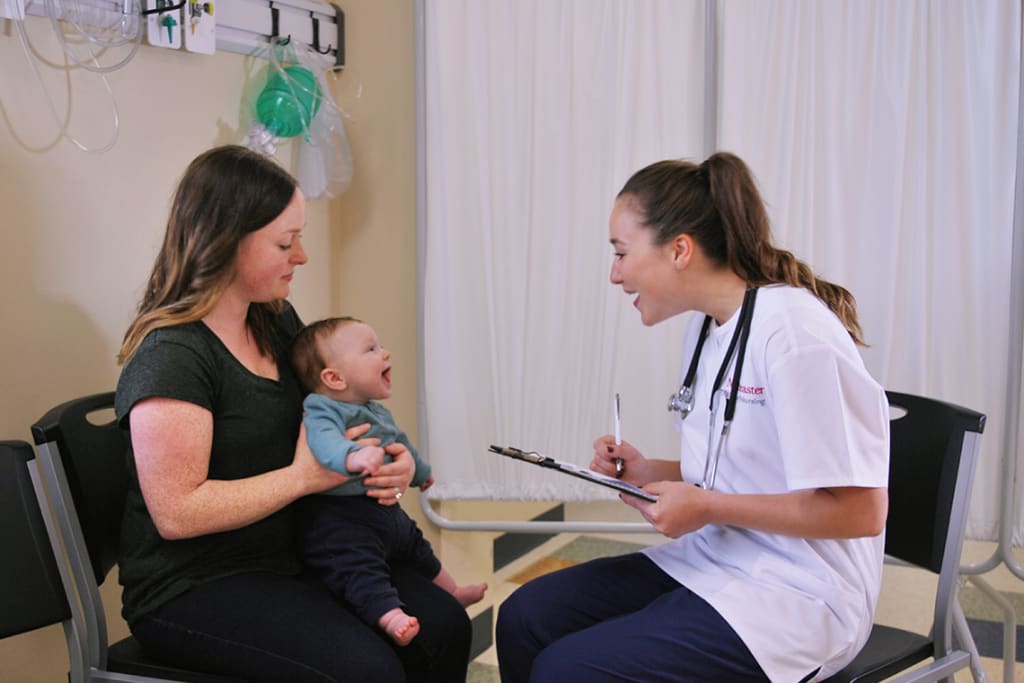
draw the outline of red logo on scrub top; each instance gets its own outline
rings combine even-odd
[[[738,400],[744,403],[760,405],[764,405],[766,391],[764,386],[748,386],[740,384],[738,390],[739,395]],[[732,380],[731,378],[725,383],[724,388],[727,396],[731,393],[732,385]]]

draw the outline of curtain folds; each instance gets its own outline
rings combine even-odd
[[[607,217],[616,193],[632,172],[656,159],[702,155],[705,2],[602,0],[427,0],[425,7],[426,208],[421,277],[425,453],[436,469],[435,498],[578,499],[605,497],[597,488],[487,453],[489,443],[516,445],[587,465],[593,438],[610,432],[612,396],[623,396],[623,437],[650,455],[675,458],[679,447],[664,405],[679,383],[681,319],[644,329],[625,294],[608,283]],[[828,3],[746,0],[713,2],[717,68],[716,146],[741,155],[755,172],[768,205],[776,241],[855,294],[868,346],[862,353],[873,374],[888,388],[933,396],[972,407],[989,415],[975,492],[968,533],[975,538],[995,538],[998,528],[1006,397],[1022,380],[1008,377],[1009,326],[1021,32],[1020,2],[846,0]]]
[[[622,394],[624,436],[654,453],[673,454],[677,443],[663,406],[676,381],[680,323],[648,331],[638,325],[627,298],[607,283],[611,254],[606,221],[616,192],[632,170],[664,155],[689,156],[700,150],[702,5],[669,1],[638,3],[600,1],[479,3],[469,2],[426,2],[426,225],[423,281],[423,374],[428,454],[439,476],[430,494],[444,498],[585,499],[602,493],[594,487],[487,453],[489,443],[510,444],[586,465],[594,438],[611,430],[613,393]]]

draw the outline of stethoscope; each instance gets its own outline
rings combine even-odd
[[[710,412],[707,451],[704,473],[701,488],[709,490],[713,488],[721,455],[734,415],[739,392],[740,380],[746,345],[749,337],[757,291],[757,287],[749,287],[745,293],[737,323],[721,365],[714,380],[709,407]],[[705,316],[695,350],[686,374],[678,392],[670,397],[667,409],[680,412],[680,420],[685,420],[694,407],[694,381],[699,361],[712,320],[712,316]],[[717,447],[713,447],[713,437],[717,398],[721,384],[735,352],[738,352],[730,393],[726,403],[722,428]]]

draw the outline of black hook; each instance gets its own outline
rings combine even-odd
[[[313,50],[322,55],[328,55],[332,50],[332,46],[329,44],[325,49],[321,50],[320,47],[319,33],[320,23],[319,19],[310,11],[310,15],[312,24],[312,41],[311,45]]]
[[[154,14],[159,14],[174,11],[182,8],[186,4],[187,0],[183,0],[177,4],[169,6],[161,6],[164,4],[158,0],[156,9],[144,10],[139,13],[143,16]]]
[[[271,42],[274,42],[274,38],[279,38],[279,10],[271,4],[272,25],[271,34]],[[290,42],[291,36],[290,34],[282,40],[277,41],[277,45],[284,46]]]
[[[339,69],[345,66],[345,20],[343,10],[336,4],[330,3],[335,11],[335,20],[337,31],[337,46],[335,54],[335,62],[334,69]]]

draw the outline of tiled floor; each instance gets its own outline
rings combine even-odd
[[[630,552],[647,543],[658,542],[657,537],[630,535],[625,536],[561,534],[500,570],[490,582],[486,604],[496,606],[519,585],[533,576],[594,557]],[[921,579],[921,573],[904,567],[886,566],[876,621],[888,624],[926,630],[932,615],[916,605],[926,605],[934,595],[934,583]],[[961,602],[981,652],[985,678],[990,683],[1004,682],[1004,664],[1000,658],[1002,647],[1002,616],[995,604],[980,590],[968,581],[963,588]],[[1024,583],[1002,567],[983,576],[983,580],[997,590],[1015,606],[1018,622],[1024,619]],[[494,646],[480,654],[470,667],[467,683],[499,683]],[[1024,626],[1017,625],[1017,663],[1014,668],[1013,683],[1024,683],[1024,644],[1022,640]],[[965,562],[978,562],[992,553],[989,544],[969,543],[965,553]],[[956,683],[966,683],[974,680],[969,672],[962,672],[956,676]]]

